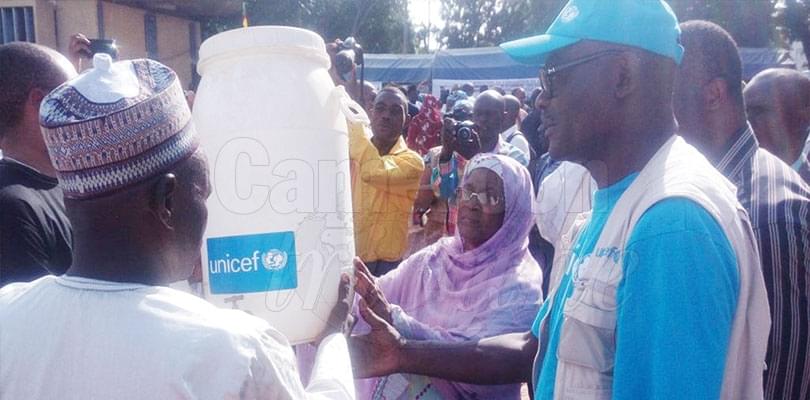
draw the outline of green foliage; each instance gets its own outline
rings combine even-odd
[[[545,30],[565,3],[559,0],[443,0],[442,5],[442,15],[445,21],[445,28],[441,31],[440,38],[442,45],[448,48],[456,48],[494,46],[506,41],[541,33]]]
[[[741,47],[766,47],[770,45],[774,30],[774,24],[771,16],[773,8],[772,0],[668,0],[680,21],[686,21],[694,19],[708,20],[716,23],[728,31]]]
[[[449,48],[477,47],[491,45],[492,38],[487,36],[493,28],[488,24],[495,13],[495,0],[454,0],[442,2],[442,14],[445,24],[441,39],[442,44]]]
[[[414,26],[414,36],[413,36],[416,53],[423,54],[429,52],[430,46],[429,46],[434,38],[440,37],[442,30],[435,26],[429,26],[422,24]]]
[[[413,52],[413,33],[408,16],[406,0],[247,0],[246,5],[250,25],[281,25],[301,27],[317,32],[327,41],[354,36],[367,52],[377,53],[392,52],[403,52],[403,43],[405,52]],[[208,35],[241,26],[241,15],[209,21],[206,25]]]
[[[406,0],[247,0],[246,5],[251,25],[276,24],[302,27],[316,31],[328,41],[354,35],[369,53],[404,52],[413,53],[416,47],[423,51],[427,48],[428,32],[425,26],[412,27],[408,17]],[[430,36],[438,39],[442,47],[455,48],[494,46],[506,41],[542,33],[565,4],[567,0],[440,0],[445,27],[441,30],[432,28]],[[717,23],[727,29],[742,47],[764,47],[774,44],[777,28],[794,38],[807,26],[806,7],[802,0],[781,0],[789,6],[789,13],[777,12],[777,19],[773,18],[775,0],[667,0],[681,20],[706,19]],[[230,17],[211,20],[205,24],[205,36],[227,29],[241,26],[241,14]],[[796,18],[797,13],[806,18]]]

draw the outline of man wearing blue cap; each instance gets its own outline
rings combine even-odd
[[[545,63],[540,75],[543,92],[544,121],[551,157],[584,165],[599,185],[592,213],[583,216],[559,251],[565,252],[565,271],[559,286],[553,288],[530,331],[449,346],[403,337],[366,308],[360,308],[373,333],[353,341],[356,373],[370,375],[406,372],[476,383],[499,384],[532,379],[536,399],[712,399],[762,399],[762,376],[770,314],[756,246],[748,218],[734,194],[734,187],[696,150],[675,134],[672,100],[674,78],[683,53],[677,19],[667,4],[659,0],[571,0],[544,35],[503,44],[504,50],[517,59]]]

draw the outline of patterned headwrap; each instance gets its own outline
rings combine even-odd
[[[40,125],[52,163],[57,172],[60,186],[66,198],[83,199],[100,196],[143,181],[167,170],[193,153],[198,145],[190,111],[177,76],[171,69],[156,61],[145,59],[123,61],[115,63],[105,54],[97,54],[94,58],[94,67],[76,78],[60,86],[45,97],[40,108]]]
[[[437,98],[431,95],[427,95],[419,112],[410,122],[407,137],[407,143],[408,147],[423,156],[432,148],[440,144],[440,135],[442,127],[442,121],[441,106]]]

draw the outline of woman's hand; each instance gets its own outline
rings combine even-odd
[[[355,258],[354,262],[356,282],[355,288],[357,292],[373,312],[389,324],[393,324],[392,313],[392,308],[382,292],[377,285],[375,279],[365,265],[359,258]]]
[[[350,338],[349,344],[352,361],[353,371],[355,378],[364,378],[389,375],[398,372],[401,366],[402,350],[405,345],[405,340],[396,329],[371,310],[365,301],[361,300],[358,305],[360,313],[371,329],[370,333],[362,336],[354,336]]]

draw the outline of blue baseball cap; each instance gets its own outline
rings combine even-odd
[[[676,16],[668,4],[662,0],[570,0],[550,26],[545,34],[503,43],[499,46],[511,57],[520,62],[532,64],[544,64],[546,58],[550,53],[584,40],[590,40],[606,42],[638,48],[673,59],[676,63],[680,65],[684,50],[680,43],[680,30]]]

